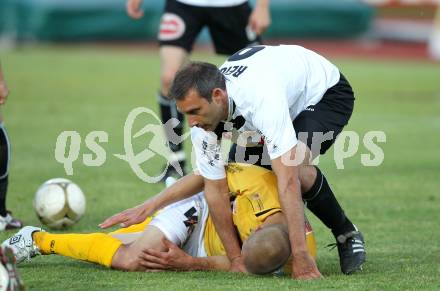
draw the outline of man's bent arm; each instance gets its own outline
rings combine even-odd
[[[190,266],[188,270],[191,271],[207,271],[212,270],[223,271],[227,271],[230,269],[231,265],[229,259],[225,256],[213,256],[211,257],[191,257]]]
[[[160,193],[147,200],[143,203],[132,208],[125,210],[110,217],[100,224],[98,225],[102,228],[107,228],[119,223],[123,227],[127,227],[131,225],[143,222],[148,217],[158,210],[172,203],[189,197],[202,191],[204,182],[202,177],[199,175],[191,174],[183,177],[176,182],[171,186],[165,189]]]
[[[248,25],[249,24],[251,28],[256,34],[257,35],[261,35],[269,26],[271,22],[271,19],[269,5],[269,0],[257,0],[255,4],[255,6],[250,16]]]
[[[272,160],[272,167],[277,177],[279,195],[279,199],[281,203],[282,209],[286,217],[293,258],[293,268],[292,273],[296,278],[305,279],[319,278],[321,276],[313,259],[308,252],[305,235],[304,216],[304,210],[299,179],[299,170],[298,166],[286,165],[282,159],[283,155],[285,160],[294,161],[296,146],[280,157]]]
[[[152,249],[144,249],[139,256],[140,262],[138,263],[147,269],[145,270],[172,270],[183,271],[206,270],[229,270],[231,265],[229,259],[225,256],[199,257],[193,257],[188,254],[179,247],[165,238],[162,238],[163,245],[168,250],[164,251],[160,251]]]
[[[202,176],[194,174],[189,174],[177,180],[172,186],[166,188],[158,194],[147,200],[146,202],[151,201],[155,207],[155,210],[158,210],[170,204],[190,197],[202,191],[203,190],[204,180]]]
[[[236,270],[244,271],[244,266],[241,261],[241,252],[235,228],[233,227],[232,214],[230,206],[228,185],[226,179],[214,180],[205,179],[205,197],[209,207],[209,211],[214,223],[215,227],[224,246],[228,257],[230,259],[232,268],[238,267]],[[239,260],[238,265],[233,261]]]

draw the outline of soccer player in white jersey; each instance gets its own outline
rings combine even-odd
[[[187,116],[191,132],[198,173],[204,178],[198,187],[203,187],[213,220],[232,263],[241,264],[239,245],[235,237],[228,205],[228,184],[220,151],[220,140],[225,130],[243,132],[238,138],[239,145],[233,148],[232,157],[239,161],[264,163],[267,158],[277,177],[279,197],[287,222],[293,255],[293,278],[312,279],[321,276],[315,262],[307,252],[304,236],[303,203],[331,230],[336,239],[342,273],[351,274],[360,270],[365,259],[364,237],[347,217],[336,199],[325,177],[318,168],[309,162],[320,154],[324,154],[347,123],[352,113],[354,102],[354,94],[348,82],[335,66],[323,57],[300,46],[281,45],[277,46],[255,46],[244,49],[231,56],[219,69],[211,64],[198,62],[189,64],[177,73],[170,91],[170,97],[175,98],[178,109]],[[138,206],[115,215],[102,225],[109,226],[118,223],[129,225],[143,220],[146,215],[171,202],[183,198],[182,192],[173,185],[165,195],[158,195]],[[247,146],[259,146],[265,150],[257,160],[255,156],[246,157],[257,148]],[[198,180],[195,173],[182,178]]]
[[[169,176],[179,176],[183,173],[185,166],[185,155],[180,138],[183,132],[183,115],[176,110],[175,102],[167,98],[170,85],[176,72],[188,59],[196,39],[203,27],[208,27],[212,38],[216,53],[230,55],[249,45],[261,43],[260,36],[270,24],[269,0],[257,0],[253,11],[247,0],[167,0],[161,20],[158,36],[160,46],[161,74],[161,85],[157,97],[160,108],[163,125],[173,117],[181,122],[174,128],[164,127],[172,154],[169,159],[170,164],[164,177],[164,181]],[[127,0],[127,12],[133,19],[140,19],[143,15],[141,7],[143,0]]]

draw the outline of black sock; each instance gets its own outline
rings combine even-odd
[[[171,150],[175,154],[172,158],[171,162],[178,162],[183,171],[185,167],[185,159],[183,149],[183,142],[181,139],[184,127],[184,115],[177,111],[176,107],[175,102],[170,100],[161,94],[159,92],[158,99],[160,105],[161,119],[163,124],[167,124],[165,123],[172,118],[175,118],[179,120],[179,124],[174,128],[168,127],[164,127],[165,133],[168,140],[168,144]]]
[[[0,215],[4,217],[7,215],[6,204],[6,196],[8,185],[8,176],[7,176],[0,179]]]
[[[307,203],[307,208],[319,218],[327,227],[331,229],[332,233],[336,237],[349,231],[355,230],[355,228],[351,221],[348,219],[335,197],[325,177],[317,167],[315,167],[317,171],[317,176],[314,184],[309,191],[303,194],[303,200]]]
[[[9,162],[10,146],[7,133],[2,123],[0,125],[0,215],[5,217],[7,213],[6,210],[6,197],[8,186],[8,170]]]

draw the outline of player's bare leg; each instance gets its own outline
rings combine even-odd
[[[178,112],[174,101],[170,101],[167,97],[169,89],[173,81],[175,74],[188,59],[188,53],[182,48],[175,46],[161,46],[160,50],[161,68],[161,75],[160,79],[161,87],[158,97],[158,101],[160,106],[162,124],[164,124],[172,118],[178,119],[180,123],[173,129],[169,128],[165,128],[165,133],[169,142],[169,146],[172,152],[168,162],[177,167],[180,167],[181,171],[177,170],[172,166],[169,166],[163,180],[170,176],[180,177],[180,174],[184,174],[185,160],[185,154],[183,148],[183,143],[181,143],[178,137],[182,136],[184,125],[184,118],[182,114]]]
[[[184,64],[188,61],[188,53],[182,48],[175,46],[169,46],[165,45],[160,48],[159,52],[161,61],[161,80],[160,78],[161,86],[161,93],[167,96],[170,87],[173,81],[174,77],[176,73],[182,66]]]
[[[112,268],[129,271],[139,271],[144,269],[139,263],[139,256],[144,249],[152,249],[160,251],[164,251],[165,247],[162,242],[164,235],[158,228],[150,225],[145,230],[140,237],[131,243],[127,245],[121,245],[113,257],[111,266]],[[121,234],[122,236],[126,236],[126,234]]]

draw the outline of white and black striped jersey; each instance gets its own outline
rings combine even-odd
[[[297,138],[292,123],[296,116],[309,106],[317,104],[322,98],[327,89],[333,86],[339,81],[340,75],[338,68],[320,55],[303,47],[292,45],[281,45],[277,46],[256,46],[243,49],[233,55],[221,66],[220,71],[226,76],[226,86],[230,104],[228,121],[232,121],[234,129],[242,134],[234,141],[242,145],[253,146],[264,143],[267,147],[270,158],[275,159],[285,153],[297,144]],[[193,126],[190,131],[196,156],[196,163],[198,170],[203,177],[210,179],[220,179],[225,178],[224,161],[220,158],[219,133],[215,134]]]

